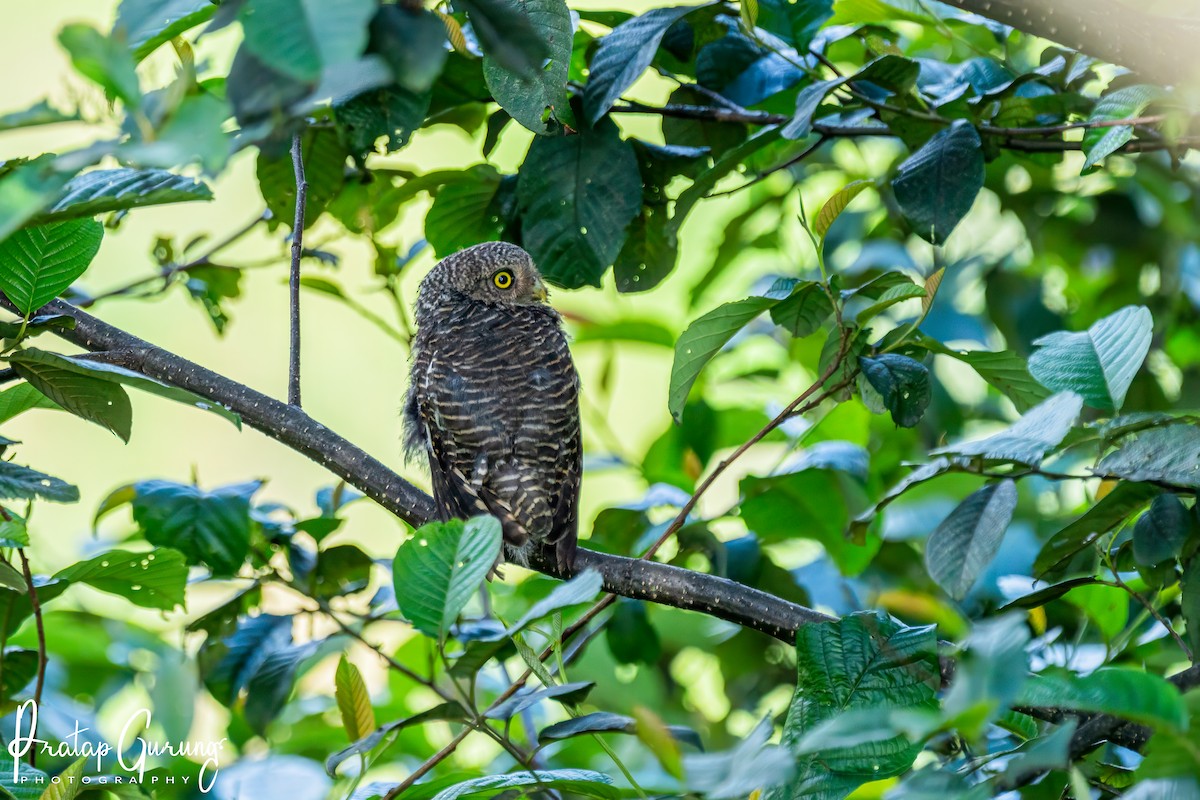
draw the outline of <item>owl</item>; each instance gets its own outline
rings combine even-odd
[[[411,457],[427,456],[435,502],[443,520],[489,514],[501,520],[508,560],[528,566],[530,549],[552,544],[560,571],[572,571],[577,542],[577,512],[581,473],[581,436],[578,405],[579,380],[558,313],[547,304],[547,289],[529,254],[513,244],[493,242],[467,248],[439,262],[422,281],[415,306],[416,332],[413,342],[409,388],[405,404],[406,447]]]

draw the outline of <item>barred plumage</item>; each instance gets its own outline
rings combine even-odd
[[[554,544],[559,566],[569,570],[574,562],[582,453],[578,407],[578,379],[558,313],[545,303],[546,289],[528,254],[516,245],[494,242],[470,247],[441,261],[422,281],[417,300],[410,383],[405,407],[406,441],[410,456],[424,451],[428,458],[435,500],[443,520],[490,513],[501,520],[509,560],[525,563],[527,542]]]

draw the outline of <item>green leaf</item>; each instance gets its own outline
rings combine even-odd
[[[1090,406],[1107,411],[1119,411],[1131,384],[1150,348],[1153,324],[1149,310],[1141,306],[1128,306],[1094,323],[1086,332],[1057,332],[1041,337],[1032,343],[1040,348],[1029,358],[1029,371],[1041,384],[1054,391],[1073,391],[1081,395]]]
[[[301,149],[305,170],[305,179],[308,186],[305,205],[305,228],[312,227],[329,202],[335,197],[345,182],[347,152],[336,131],[325,129],[310,129],[303,134]],[[260,152],[257,164],[257,176],[261,192],[273,219],[290,227],[294,221],[296,198],[296,183],[293,162],[287,150],[277,153]]]
[[[231,705],[270,655],[291,646],[293,617],[263,613],[256,616],[239,619],[234,632],[220,641],[216,648],[221,657],[204,676],[205,684],[216,700],[225,705]]]
[[[919,298],[925,300],[927,296],[925,288],[910,281],[906,281],[889,287],[882,292],[874,303],[858,312],[854,320],[860,325],[864,325],[874,317],[896,304]]]
[[[66,356],[48,352],[35,348],[25,348],[14,353],[10,359],[13,364],[23,364],[27,369],[36,366],[65,371],[115,384],[128,386],[195,408],[211,412],[233,423],[237,428],[241,429],[241,419],[239,415],[192,392],[156,380],[123,367],[87,358]]]
[[[129,108],[135,109],[140,106],[142,98],[133,57],[117,39],[105,36],[92,27],[82,24],[72,24],[63,28],[59,35],[59,42],[67,51],[76,70],[85,77],[102,87],[109,95],[123,100]]]
[[[162,547],[146,553],[122,551],[111,551],[63,569],[54,576],[58,580],[86,584],[102,591],[121,596],[142,607],[170,611],[184,604],[188,569],[182,553],[168,547]]]
[[[1040,674],[1032,676],[1020,696],[1019,705],[1048,706],[1069,710],[1109,714],[1155,727],[1178,731],[1186,729],[1188,722],[1186,709],[1180,692],[1174,685],[1160,676],[1137,669],[1103,667],[1086,676]]]
[[[587,120],[594,123],[604,116],[623,94],[650,65],[665,33],[673,24],[701,6],[680,6],[664,8],[656,8],[622,22],[603,38],[591,62],[588,80],[584,93],[583,105]]]
[[[24,315],[29,316],[71,285],[88,267],[98,251],[103,235],[103,227],[95,220],[77,220],[21,229],[0,243],[0,288]]]
[[[250,498],[262,485],[258,482],[228,485],[207,493],[195,486],[159,480],[135,483],[135,494],[132,504],[133,519],[149,543],[162,547],[174,547],[185,555],[189,564],[206,564],[217,577],[234,575],[244,563],[249,551],[251,527]]]
[[[463,172],[460,179],[452,181],[439,189],[432,205],[425,218],[425,236],[438,258],[444,258],[462,249],[481,242],[500,240],[508,221],[503,217],[499,194],[504,177],[491,166],[486,164],[473,166]]]
[[[944,712],[965,735],[974,740],[981,735],[989,722],[999,717],[1017,695],[1026,682],[1028,657],[1025,652],[1030,636],[1025,616],[1016,612],[977,622],[966,642],[965,652],[958,656],[954,676],[943,703]]]
[[[244,713],[247,723],[254,732],[263,735],[271,722],[277,717],[290,697],[301,664],[319,653],[321,641],[311,641],[298,645],[290,645],[270,652],[254,672],[246,686]]]
[[[89,758],[84,756],[79,758],[56,776],[56,780],[41,794],[39,800],[74,800],[84,788],[83,778]]]
[[[548,55],[546,42],[534,25],[530,15],[525,14],[518,0],[457,0],[456,7],[465,11],[482,48],[487,56],[499,65],[511,71],[533,78],[541,70]]]
[[[1092,544],[1097,538],[1123,522],[1157,496],[1163,490],[1151,484],[1122,481],[1083,515],[1057,533],[1046,542],[1033,565],[1033,575],[1039,576],[1067,561],[1077,553]]]
[[[217,6],[208,0],[122,0],[117,10],[117,17],[113,32],[114,38],[121,39],[132,52],[136,60],[140,61],[164,43],[211,18],[217,10]]]
[[[29,127],[75,121],[80,119],[77,114],[66,114],[51,106],[47,100],[43,100],[28,108],[18,111],[0,115],[0,132]]]
[[[443,523],[429,523],[415,531],[412,539],[399,549],[393,562],[393,576],[397,601],[401,611],[417,629],[431,637],[444,639],[458,616],[487,576],[501,554],[501,532],[499,522],[491,517],[477,517],[465,522],[454,520]]]
[[[540,600],[516,622],[509,626],[505,633],[507,637],[524,629],[533,623],[561,610],[593,601],[603,588],[603,578],[595,569],[588,569],[564,583],[559,584],[548,596]]]
[[[813,118],[820,105],[828,94],[836,88],[846,82],[846,77],[816,82],[804,88],[797,94],[795,108],[792,117],[781,129],[781,133],[784,138],[791,140],[803,139],[811,134],[813,126]]]
[[[522,242],[547,280],[566,288],[578,288],[585,285],[599,286],[604,271],[614,262],[625,240],[627,226],[640,213],[642,186],[636,156],[631,145],[621,139],[616,125],[607,119],[594,128],[581,131],[579,135],[536,138],[521,168],[517,189],[521,215]]]
[[[9,752],[2,752],[0,756],[0,788],[16,800],[41,800],[44,786],[50,786],[50,777],[45,773],[29,766],[23,761],[18,759],[15,764]],[[26,750],[24,745],[18,752],[21,759],[26,755]],[[28,749],[37,748],[36,744],[28,743]]]
[[[90,171],[71,179],[50,206],[32,218],[33,224],[77,219],[115,211],[182,202],[213,200],[213,195],[209,187],[195,178],[179,175],[160,169],[141,169],[119,168]]]
[[[187,95],[157,130],[153,139],[131,139],[120,146],[118,156],[123,161],[143,167],[183,168],[196,162],[206,174],[214,176],[219,174],[231,155],[234,140],[222,128],[233,112],[226,99],[207,92]],[[167,180],[184,185],[186,193],[196,195],[181,199],[209,199],[210,193],[207,187],[190,179],[167,173]],[[144,198],[139,198],[138,205],[148,205]]]
[[[918,710],[935,708],[935,693],[940,682],[934,627],[904,628],[879,612],[857,612],[834,622],[804,625],[797,633],[797,686],[784,723],[783,744],[793,746],[821,724],[845,712],[869,710],[881,713],[894,709]],[[798,788],[820,774],[851,775],[877,779],[899,774],[909,768],[922,746],[912,743],[903,734],[881,741],[872,741],[853,746],[824,750],[801,761],[800,770],[792,785]]]
[[[368,37],[367,26],[376,9],[376,4],[370,0],[343,0],[337,3],[329,3],[322,0],[257,0],[243,6],[239,15],[245,36],[244,44],[261,62],[277,72],[302,82],[316,83],[324,70],[356,61],[366,46]]]
[[[351,741],[356,741],[368,735],[376,726],[375,715],[365,683],[357,667],[342,654],[335,675],[335,697],[339,710],[344,730]]]
[[[417,95],[427,93],[434,85],[447,62],[446,27],[440,18],[430,11],[418,8],[414,9],[402,4],[381,5],[371,23],[371,51],[379,54],[390,64],[398,86]]]
[[[1012,351],[956,351],[927,338],[922,343],[934,352],[954,358],[969,365],[988,383],[1010,399],[1020,413],[1024,413],[1049,397],[1051,392],[1036,381],[1030,374],[1025,360]]]
[[[434,796],[434,800],[456,800],[468,797],[492,797],[522,787],[531,787],[541,790],[561,790],[567,794],[603,800],[615,800],[622,796],[620,791],[612,785],[612,779],[603,773],[579,769],[557,769],[559,770],[528,771],[481,777],[465,781],[443,790]]]
[[[76,487],[61,480],[30,468],[18,465],[10,461],[0,461],[0,499],[29,499],[40,498],[56,502],[78,502],[80,493]]]
[[[390,86],[367,91],[335,106],[335,115],[346,146],[352,154],[362,157],[377,150],[377,140],[387,136],[387,144],[383,152],[393,152],[405,146],[414,132],[422,126],[429,111],[431,96],[429,92],[416,93],[400,86]]]
[[[60,192],[70,179],[70,175],[56,171],[54,155],[45,155],[16,167],[0,178],[0,243],[33,217]]]
[[[23,360],[24,353],[15,353],[9,358],[13,369],[39,391],[65,410],[112,431],[127,443],[131,433],[132,419],[132,408],[127,394],[121,386],[72,369],[50,364]]]
[[[862,373],[873,388],[879,392],[895,423],[902,427],[913,427],[919,422],[930,402],[932,395],[928,370],[923,364],[909,357],[896,354],[882,354],[876,358],[860,357],[859,362]]]
[[[823,205],[813,221],[813,231],[817,237],[823,239],[832,225],[853,199],[867,189],[872,188],[874,184],[870,181],[864,180],[856,180],[845,186],[828,199]]]
[[[614,278],[618,291],[622,293],[634,293],[650,290],[662,282],[675,266],[678,252],[678,240],[676,227],[668,216],[665,207],[646,205],[628,227],[626,240],[613,265]]]
[[[935,582],[956,600],[962,600],[998,553],[1017,503],[1017,492],[1015,483],[1009,479],[982,487],[968,497],[951,512],[930,535],[925,547],[925,561],[928,572]]]
[[[753,297],[724,304],[693,321],[677,341],[670,379],[668,408],[677,423],[682,421],[683,410],[692,387],[703,368],[729,341],[743,327],[762,313],[774,306],[778,301],[765,297]]]
[[[1161,87],[1141,84],[1122,88],[1100,98],[1096,103],[1088,119],[1090,123],[1103,122],[1108,123],[1141,115],[1150,104],[1165,97],[1166,93]],[[1131,140],[1134,130],[1129,124],[1116,126],[1087,128],[1084,133],[1083,148],[1086,158],[1082,171],[1086,172]]]
[[[1200,489],[1200,428],[1186,423],[1147,430],[1137,435],[1136,439],[1104,457],[1094,469],[1097,474],[1114,476],[1136,481],[1154,481],[1192,489]]]
[[[814,281],[804,281],[788,284],[778,280],[776,285],[768,293],[768,297],[775,297],[787,288],[787,292],[770,310],[772,321],[784,328],[794,337],[803,338],[817,331],[833,311],[828,295],[822,286]]]
[[[0,423],[9,420],[26,411],[39,408],[62,410],[60,406],[33,386],[27,383],[23,383],[0,392]]]
[[[980,440],[956,444],[932,451],[936,454],[954,454],[980,457],[991,460],[1011,461],[1035,466],[1040,464],[1047,452],[1057,447],[1070,432],[1082,409],[1083,399],[1073,392],[1063,392],[1053,396],[1031,409],[1006,430]]]
[[[26,525],[25,520],[13,511],[8,510],[9,519],[0,519],[0,547],[27,547],[30,543],[30,539]]]
[[[546,699],[554,699],[558,702],[568,706],[578,705],[595,686],[595,682],[576,682],[537,688],[525,687],[506,700],[487,710],[484,716],[489,719],[494,719],[507,721]]]
[[[1174,494],[1164,494],[1154,498],[1149,509],[1135,524],[1132,539],[1132,549],[1135,561],[1139,566],[1150,567],[1172,560],[1179,555],[1184,544],[1195,527],[1191,513]]]
[[[1179,603],[1186,626],[1186,640],[1193,653],[1200,653],[1200,555],[1194,553],[1184,562],[1180,585],[1181,594]]]
[[[902,212],[916,234],[935,244],[944,243],[949,235],[971,208],[984,180],[984,159],[979,134],[969,122],[958,120],[940,131],[901,164],[891,185]]]
[[[605,629],[606,641],[613,658],[620,664],[655,664],[662,655],[662,645],[657,631],[649,620],[644,602],[622,598],[617,601],[616,607]]]
[[[427,710],[403,719],[387,723],[375,729],[351,745],[331,755],[325,762],[326,771],[331,777],[335,776],[338,766],[351,757],[374,750],[377,745],[407,727],[438,721],[467,722],[470,718],[466,710],[457,702],[444,702]]]
[[[790,0],[758,0],[758,13],[757,26],[779,37],[802,53],[808,50],[814,36],[821,27],[833,14],[833,0],[804,0],[804,2],[790,2]]]
[[[563,740],[577,736],[601,733],[637,734],[637,722],[634,718],[609,712],[594,712],[558,722],[543,729],[538,734],[538,744]],[[694,730],[684,726],[667,726],[668,732],[678,741],[702,750],[703,746],[699,734]]]
[[[526,70],[510,70],[489,54],[484,56],[483,69],[487,85],[497,103],[525,128],[540,134],[559,132],[562,122],[574,122],[567,99],[567,82],[569,75],[572,47],[572,29],[571,16],[565,0],[515,0],[543,44],[549,60],[532,75]]]

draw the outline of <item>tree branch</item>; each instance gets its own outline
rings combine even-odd
[[[293,135],[291,150],[296,186],[295,214],[292,235],[289,287],[290,309],[289,381],[288,386],[288,403],[297,407],[301,406],[300,374],[300,286],[301,259],[303,252],[303,234],[305,223],[305,210],[308,186],[304,170],[301,132]]]

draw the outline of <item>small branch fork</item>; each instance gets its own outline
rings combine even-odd
[[[301,259],[303,251],[303,236],[308,185],[305,176],[302,148],[302,132],[297,132],[292,138],[291,155],[295,174],[296,192],[295,213],[292,234],[289,287],[290,301],[290,330],[288,404],[301,407],[300,372],[300,295]]]

